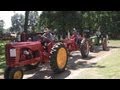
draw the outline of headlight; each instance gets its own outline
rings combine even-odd
[[[102,40],[100,40],[99,43],[102,43]]]
[[[95,41],[95,39],[92,39],[93,44]]]
[[[10,57],[16,57],[16,49],[10,49]]]

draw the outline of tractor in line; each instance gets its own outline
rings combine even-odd
[[[30,40],[23,42],[11,42],[5,45],[5,49],[6,63],[6,68],[4,74],[4,78],[7,79],[22,79],[24,74],[24,67],[26,68],[32,69],[36,68],[39,64],[40,63],[44,63],[42,64],[49,62],[52,70],[53,70],[54,73],[60,73],[64,71],[66,67],[68,61],[69,53],[73,51],[79,50],[80,51],[83,58],[87,57],[89,53],[89,45],[88,40],[85,35],[85,32],[81,37],[80,34],[77,38],[76,35],[73,35],[69,38],[67,38],[61,41],[52,41],[42,35],[41,34],[39,40],[35,41],[30,41]]]

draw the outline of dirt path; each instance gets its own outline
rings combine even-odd
[[[70,54],[73,55],[69,58],[66,70],[64,70],[66,71],[60,74],[54,74],[51,69],[49,65],[49,63],[48,63],[44,65],[38,65],[40,66],[36,69],[29,71],[25,72],[23,79],[78,79],[75,77],[81,73],[85,70],[93,67],[98,61],[107,56],[112,54],[112,52],[114,52],[118,49],[111,49],[108,51],[100,51],[96,53],[90,53],[88,58],[83,59],[82,60],[81,55],[79,51],[73,52]],[[0,75],[0,79],[3,79],[3,74],[1,77]]]
[[[96,68],[95,64],[96,66],[97,62],[106,57],[112,54],[112,53],[117,51],[117,49],[112,49],[109,51],[101,51],[97,53],[90,53],[90,56],[87,58],[93,57],[93,58],[86,60],[84,60],[85,62],[86,63],[78,64],[76,65],[80,67],[79,68],[75,70],[70,70],[71,72],[71,74],[67,77],[64,79],[77,79],[77,76],[85,76],[81,74],[83,73],[81,72],[85,72],[83,71],[88,70],[92,68]],[[77,60],[78,62],[76,63],[80,62],[79,63],[83,60],[82,59]],[[97,67],[102,68],[105,66],[97,66]],[[98,76],[94,78],[98,78],[101,76]],[[97,72],[92,73],[94,72],[91,73],[95,74]]]

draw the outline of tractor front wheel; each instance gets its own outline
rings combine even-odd
[[[58,43],[54,45],[51,51],[50,62],[51,69],[52,69],[54,73],[60,73],[64,71],[67,64],[68,58],[68,52],[64,45],[65,44],[59,43]]]
[[[4,79],[9,79],[9,73],[11,68],[7,67],[6,69],[5,67],[4,75]]]
[[[94,45],[91,45],[90,48],[90,52],[94,52],[95,50]]]
[[[13,68],[7,67],[5,70],[4,75],[4,79],[22,79],[23,77],[23,70],[20,68]]]

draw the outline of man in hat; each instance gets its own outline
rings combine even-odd
[[[81,43],[80,42],[80,36],[76,29],[74,27],[73,29],[73,33],[71,37],[71,38],[75,38],[76,45],[77,44]]]
[[[54,41],[54,37],[51,32],[48,28],[45,28],[43,36],[49,40],[52,41]]]

